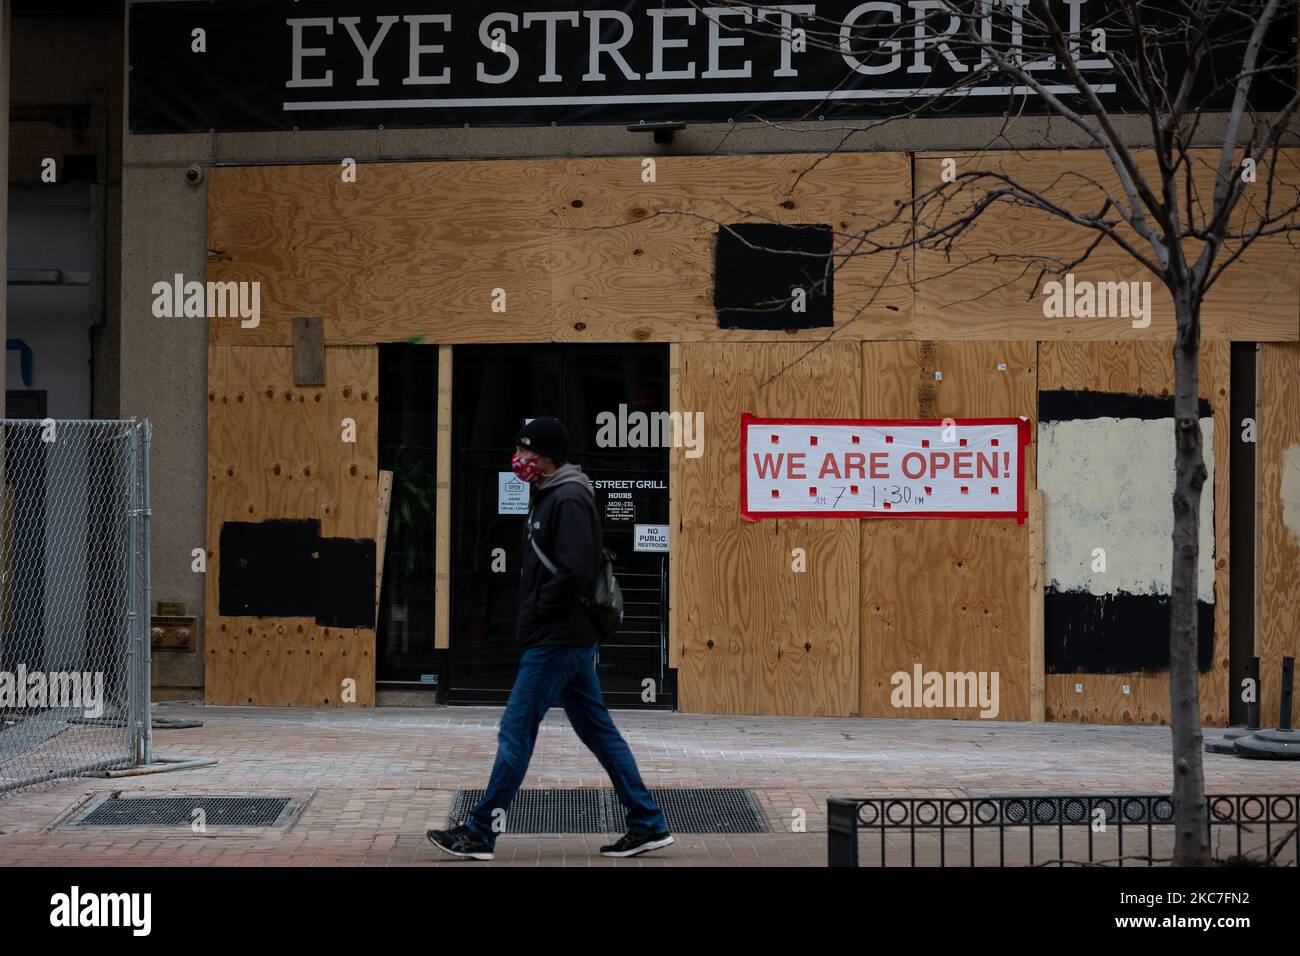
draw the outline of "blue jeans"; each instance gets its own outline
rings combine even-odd
[[[493,830],[493,811],[500,810],[498,828],[525,776],[534,749],[539,725],[546,713],[558,699],[580,740],[593,752],[609,776],[626,811],[628,830],[667,831],[667,822],[643,782],[630,750],[613,722],[606,707],[595,668],[596,644],[575,646],[537,646],[526,649],[499,728],[497,754],[485,796],[471,811],[464,823],[493,847],[498,833]]]

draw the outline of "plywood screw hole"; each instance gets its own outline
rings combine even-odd
[[[791,200],[787,200],[781,203],[782,207],[789,210],[794,209],[796,204]]]
[[[571,202],[571,206],[574,208],[581,208],[584,204],[581,199],[573,199]]]
[[[577,322],[579,323],[575,323],[574,328],[577,331],[584,331],[586,328],[586,324],[582,322]]]

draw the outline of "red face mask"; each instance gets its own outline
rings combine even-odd
[[[524,459],[516,454],[512,459],[512,472],[522,480],[531,483],[541,476],[541,468],[536,458]]]

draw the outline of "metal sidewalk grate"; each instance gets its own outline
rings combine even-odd
[[[520,789],[506,815],[504,832],[517,834],[584,833],[622,833],[626,831],[626,812],[613,789],[580,788],[576,789]],[[675,833],[769,833],[765,818],[751,790],[740,788],[650,788],[652,798],[665,814],[671,831]],[[448,826],[461,822],[485,794],[485,789],[456,790],[448,816]]]
[[[129,798],[109,797],[96,806],[76,822],[75,826],[188,827],[200,820],[205,827],[273,827],[280,824],[294,802],[293,798],[230,797]]]

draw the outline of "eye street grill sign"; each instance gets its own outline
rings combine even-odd
[[[752,522],[765,518],[1014,518],[1022,525],[1027,515],[1022,464],[1030,430],[1027,419],[863,420],[759,418],[744,412],[741,421],[741,517]]]
[[[925,100],[980,69],[981,52],[953,35],[964,28],[933,1],[732,4],[622,0],[582,4],[553,0],[517,0],[499,5],[457,0],[270,0],[266,2],[130,3],[129,127],[133,133],[487,125],[527,125],[866,117],[923,109],[1000,116],[1017,90],[993,74],[927,108]],[[1096,23],[1116,23],[1104,0],[1050,0],[1056,19],[1071,35],[1072,56],[1107,106],[1122,110],[1127,95],[1107,54],[1093,50]],[[1023,3],[986,3],[985,22],[995,42],[1039,42],[1021,22]],[[1052,55],[1033,64],[1036,76],[1055,93],[1071,92],[1063,65]],[[1034,96],[1013,109],[1043,109]],[[1111,50],[1122,48],[1118,28]]]

